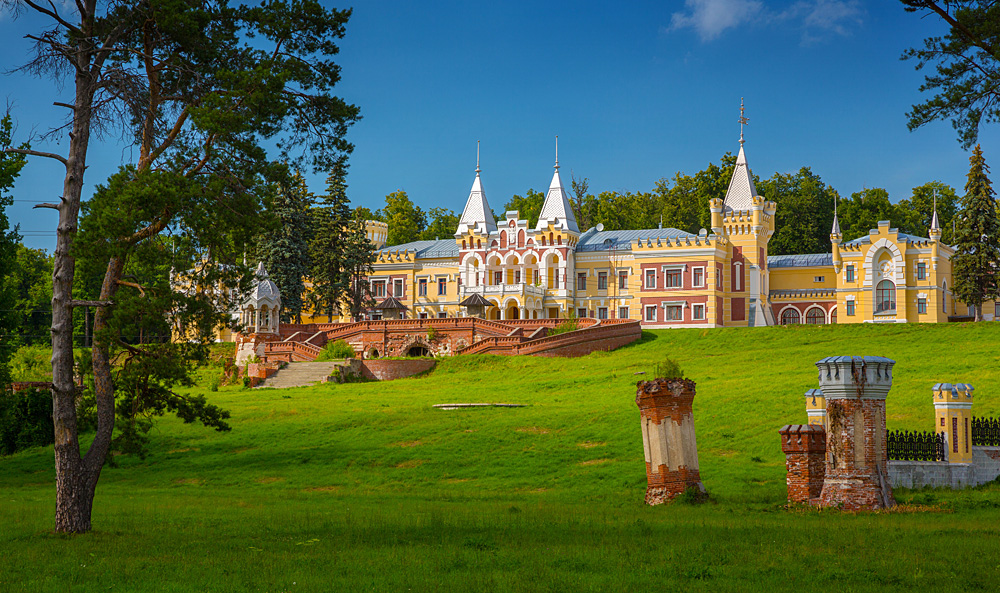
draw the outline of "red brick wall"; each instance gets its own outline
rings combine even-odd
[[[667,421],[680,425],[686,424],[691,427],[690,434],[680,431],[671,431],[683,438],[694,439],[692,405],[695,394],[695,383],[691,380],[658,378],[651,381],[638,381],[637,386],[636,404],[639,408],[642,421],[660,425]],[[654,467],[648,460],[646,464],[647,484],[645,502],[652,505],[659,504],[670,500],[692,487],[704,493],[699,469],[690,465],[679,465],[672,471],[665,463]]]
[[[437,361],[427,359],[395,360],[367,359],[361,362],[362,376],[371,379],[385,381],[403,378],[418,374],[432,369]]]
[[[822,506],[841,506],[848,510],[885,508],[894,504],[891,487],[888,481],[885,412],[885,400],[853,398],[827,399],[827,414],[830,430],[827,439],[826,473],[820,500]],[[860,417],[862,421],[855,431],[855,417]]]
[[[787,425],[780,430],[782,449],[786,456],[788,502],[808,504],[817,502],[822,492],[825,474],[826,434],[824,428],[818,425]]]

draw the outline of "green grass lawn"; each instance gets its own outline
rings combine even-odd
[[[969,382],[976,387],[975,415],[1000,415],[1000,323],[648,331],[641,342],[614,352],[573,359],[474,356],[445,359],[427,376],[391,382],[335,385],[283,390],[222,389],[209,398],[232,412],[232,432],[218,433],[169,418],[158,422],[148,459],[118,457],[119,467],[104,469],[95,504],[93,533],[70,538],[51,534],[55,483],[51,448],[29,450],[0,460],[0,591],[627,591],[678,587],[692,591],[797,591],[814,587],[831,591],[994,590],[1000,573],[1000,485],[966,491],[898,491],[903,512],[858,514],[785,508],[785,470],[777,430],[786,423],[806,423],[803,392],[818,385],[814,361],[829,355],[882,355],[898,360],[887,407],[890,428],[930,430],[933,419],[930,386],[937,382]],[[698,384],[694,406],[702,479],[713,501],[702,505],[644,506],[645,477],[634,383],[668,355]],[[524,408],[435,410],[433,403],[482,402],[526,403]]]

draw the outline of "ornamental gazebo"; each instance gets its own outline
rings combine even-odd
[[[383,319],[392,320],[405,319],[408,308],[395,298],[391,296],[389,296],[375,306],[375,309],[381,311]]]

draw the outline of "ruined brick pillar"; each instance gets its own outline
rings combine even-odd
[[[825,461],[826,445],[826,434],[824,426],[817,424],[807,425],[786,425],[780,430],[782,449],[786,456],[788,502],[807,504],[818,502],[824,483],[826,467]]]
[[[819,504],[823,506],[839,506],[849,510],[887,508],[895,504],[888,478],[885,409],[885,401],[892,384],[892,368],[896,361],[887,358],[870,356],[860,357],[839,356],[826,358],[815,363],[819,370],[819,383],[827,404],[827,448],[825,477]]]
[[[700,480],[692,406],[695,390],[695,382],[683,379],[656,379],[637,383],[636,401],[641,413],[641,425],[647,477],[646,503],[652,505],[660,504],[672,499],[689,488],[695,488],[701,493],[706,492]]]

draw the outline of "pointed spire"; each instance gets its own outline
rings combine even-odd
[[[932,219],[930,227],[930,231],[936,231],[939,235],[941,232],[936,206],[937,196],[937,191],[936,187],[933,191],[934,202]]]
[[[486,199],[480,176],[480,156],[479,141],[477,141],[477,158],[476,175],[468,198],[456,231],[456,236],[462,235],[472,230],[480,234],[487,234],[497,230],[496,222],[493,216],[492,211]]]
[[[745,117],[745,113],[744,100],[742,96],[741,99],[740,116],[739,120],[740,126],[740,144],[742,148],[744,141],[743,126],[749,124],[749,119]]]
[[[831,231],[831,235],[842,235],[841,230],[839,223],[837,210],[838,202],[837,196],[835,199],[835,210],[833,223]]]
[[[741,145],[731,180],[724,201],[724,212],[737,211],[744,211],[752,209],[752,200],[757,194],[751,171],[748,165],[743,146]]]
[[[558,159],[558,136],[556,136],[556,161],[554,167],[555,171],[538,219],[536,230],[545,229],[550,223],[558,228],[579,234],[579,229],[576,221],[574,212],[560,177]]]

